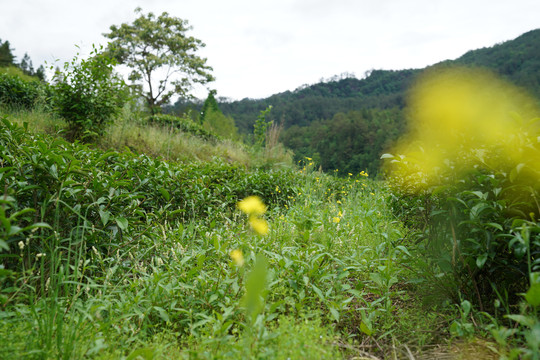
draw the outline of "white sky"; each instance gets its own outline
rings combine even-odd
[[[57,59],[62,63],[71,59],[77,53],[76,44],[87,54],[92,44],[107,44],[102,34],[109,31],[110,26],[133,21],[136,17],[134,10],[139,5],[145,13],[152,12],[158,16],[165,10],[172,16],[188,20],[193,27],[189,34],[205,42],[207,46],[199,51],[199,55],[207,58],[217,80],[208,86],[217,90],[217,95],[236,99],[265,97],[346,72],[353,73],[360,78],[369,69],[391,69],[420,68],[448,59],[455,59],[469,50],[490,46],[517,37],[523,33],[540,27],[540,0],[269,0],[4,0],[0,0],[0,39],[9,41],[19,62],[26,51],[36,68],[46,61],[51,65]],[[200,90],[194,94],[203,99],[207,94]]]

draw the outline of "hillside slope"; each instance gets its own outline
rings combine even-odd
[[[247,99],[231,102],[222,102],[218,105],[225,115],[233,117],[240,131],[246,133],[251,132],[252,126],[259,112],[269,105],[273,105],[272,118],[283,123],[285,128],[295,125],[306,126],[314,121],[332,118],[336,113],[364,109],[386,109],[394,107],[402,108],[405,104],[405,95],[415,76],[426,69],[408,69],[406,70],[372,70],[365,79],[347,78],[336,81],[324,82],[273,95],[264,99]],[[515,84],[523,87],[536,96],[540,96],[540,28],[528,32],[515,39],[489,47],[470,51],[457,59],[443,61],[427,68],[435,66],[460,65],[485,67],[506,78]]]

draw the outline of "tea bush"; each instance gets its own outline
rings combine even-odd
[[[57,72],[53,80],[53,103],[57,113],[67,121],[70,127],[70,139],[89,140],[100,135],[104,129],[120,111],[128,96],[128,91],[121,77],[113,72],[114,61],[106,56],[94,47],[88,59],[79,60],[77,56],[69,63],[64,63],[64,72]]]
[[[38,105],[42,105],[46,104],[47,99],[50,95],[50,91],[48,85],[37,80],[33,81],[26,81],[17,76],[1,73],[0,74],[0,105],[16,109],[31,109]]]
[[[143,155],[100,151],[81,144],[71,144],[61,139],[32,134],[4,119],[0,127],[2,174],[0,182],[6,196],[13,200],[7,215],[31,208],[32,214],[20,219],[20,227],[31,226],[35,221],[53,225],[61,237],[75,236],[74,232],[85,231],[88,245],[105,251],[107,246],[130,234],[130,229],[139,226],[147,226],[168,220],[187,222],[199,219],[206,219],[211,222],[230,218],[239,199],[254,194],[261,196],[270,207],[283,207],[294,193],[298,179],[292,170],[252,171],[222,162],[182,164],[169,163]],[[8,237],[8,245],[16,254],[17,242],[25,240],[24,235]],[[44,244],[34,244],[33,253],[44,251]],[[280,189],[280,195],[275,191],[276,187]]]
[[[507,326],[521,327],[516,338],[532,347],[517,352],[523,354],[538,347],[527,340],[532,333],[539,330],[538,306],[540,301],[540,208],[538,200],[540,172],[539,111],[534,100],[516,88],[483,71],[467,69],[452,69],[428,74],[412,92],[410,134],[396,147],[394,155],[385,154],[394,192],[393,209],[418,231],[419,248],[430,255],[418,261],[425,277],[433,283],[437,283],[456,304],[466,304],[468,315],[472,304],[498,326],[503,323]],[[470,332],[471,325],[462,322],[453,323],[452,329],[461,336]],[[515,314],[517,306],[523,307],[519,316]],[[536,349],[533,356],[540,355]]]
[[[1,358],[39,357],[44,358],[117,358],[159,353],[192,358],[226,358],[234,355],[247,358],[279,358],[282,353],[313,358],[322,353],[334,358],[342,352],[334,339],[358,356],[364,342],[392,345],[391,341],[407,341],[408,333],[396,331],[396,319],[409,311],[400,305],[407,294],[401,286],[407,271],[402,265],[410,256],[403,242],[404,232],[396,221],[390,221],[381,186],[360,175],[337,178],[318,173],[308,164],[303,170],[251,170],[223,162],[179,164],[125,152],[104,151],[44,135],[34,135],[4,118],[0,126],[0,185],[5,191],[0,207],[0,231],[5,242],[0,244],[0,337],[10,340],[0,350]],[[247,226],[247,219],[236,209],[238,201],[253,194],[259,196],[268,208],[263,216],[269,226],[268,236],[255,235]],[[251,276],[260,258],[267,259],[256,298],[260,300],[257,311],[247,312],[244,299]],[[242,266],[230,259],[232,249],[242,254]],[[306,330],[315,326],[312,336],[306,337]],[[379,350],[388,356],[391,350]]]

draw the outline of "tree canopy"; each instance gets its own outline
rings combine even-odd
[[[9,41],[5,41],[3,42],[0,38],[0,67],[6,67],[11,65],[15,65],[15,57],[12,52]]]
[[[119,64],[124,64],[132,70],[128,78],[135,83],[142,81],[145,86],[138,85],[137,90],[145,99],[150,110],[153,114],[175,94],[181,97],[188,97],[194,83],[204,84],[214,80],[210,72],[212,68],[206,65],[206,59],[196,55],[197,50],[206,45],[200,40],[185,34],[192,29],[186,20],[170,16],[166,11],[157,17],[152,13],[142,14],[142,8],[136,8],[135,13],[141,15],[131,24],[124,23],[119,26],[114,25],[110,27],[110,32],[103,35],[112,40],[108,46],[108,54],[117,60]]]

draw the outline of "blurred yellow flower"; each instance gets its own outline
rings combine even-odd
[[[268,232],[268,223],[261,217],[265,212],[267,208],[262,201],[258,196],[249,196],[238,203],[238,208],[249,216],[249,223],[253,230],[257,233],[261,235],[266,235]]]
[[[261,235],[267,235],[268,233],[268,225],[267,221],[261,218],[253,216],[250,216],[249,221],[249,222],[251,226],[254,231]]]
[[[244,265],[244,259],[243,254],[241,250],[236,249],[231,251],[230,254],[231,259],[233,260],[236,266],[240,267]]]
[[[453,167],[452,173],[465,172],[480,165],[486,165],[491,169],[525,164],[535,171],[540,170],[540,155],[522,148],[520,144],[524,142],[532,144],[537,144],[537,128],[527,125],[526,121],[537,117],[540,112],[536,100],[523,93],[520,89],[486,71],[464,68],[427,71],[417,82],[411,92],[408,110],[409,127],[415,131],[405,136],[391,152],[397,156],[390,161],[393,177],[397,183],[407,184],[409,191],[419,191],[434,185],[439,185],[448,179],[441,177],[441,169]]]
[[[339,223],[341,219],[340,217],[333,217],[333,222],[335,223]]]
[[[260,215],[264,214],[267,208],[262,201],[259,196],[249,196],[238,203],[237,205],[240,210],[249,215]]]

